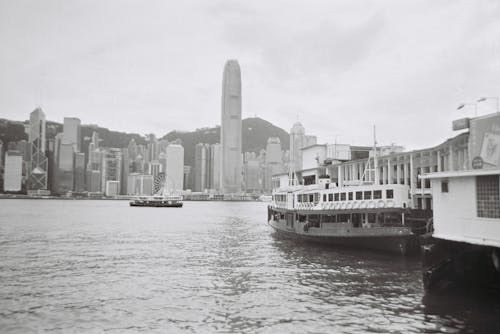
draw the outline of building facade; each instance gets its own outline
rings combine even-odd
[[[46,120],[45,115],[41,108],[36,108],[30,115],[29,130],[28,134],[29,138],[29,150],[28,175],[27,190],[29,194],[49,194],[48,187],[48,177],[47,173],[48,165],[48,161],[45,153],[46,147]]]
[[[235,60],[230,60],[225,63],[223,78],[222,89],[222,105],[221,138],[222,158],[221,167],[221,188],[223,193],[241,193],[242,167],[242,160],[241,156],[242,150],[242,141],[241,137],[242,129],[242,122],[241,118],[242,112],[242,102],[241,73],[239,63]]]

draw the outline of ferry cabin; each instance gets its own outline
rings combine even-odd
[[[273,217],[277,219],[285,219],[286,213],[291,211],[296,212],[296,216],[289,215],[287,219],[288,224],[292,225],[294,220],[307,223],[311,226],[318,227],[327,227],[323,224],[338,223],[348,223],[355,227],[366,228],[380,226],[401,226],[404,222],[404,214],[410,203],[409,186],[393,184],[389,185],[376,185],[370,184],[342,187],[337,187],[327,179],[322,179],[318,185],[304,186],[295,190],[294,189],[278,191],[273,194],[271,208],[281,217]]]

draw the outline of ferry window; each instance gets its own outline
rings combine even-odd
[[[394,198],[393,189],[387,189],[386,192],[386,198],[389,199],[390,199]]]
[[[448,193],[448,182],[447,180],[443,180],[442,182],[441,180],[441,192],[446,193]]]
[[[365,191],[364,194],[364,198],[365,200],[370,199],[371,199],[371,191]]]
[[[500,200],[499,177],[498,175],[489,175],[485,176],[476,176],[476,183],[477,213],[478,217],[491,218],[500,218]]]
[[[377,190],[373,192],[373,198],[376,199],[381,199],[382,197],[382,192],[381,190]]]
[[[363,192],[360,191],[356,192],[356,200],[362,200],[362,193]]]
[[[316,205],[319,201],[319,193],[314,193],[314,202]]]
[[[309,202],[314,202],[314,195],[313,194],[309,194]]]
[[[329,194],[328,195],[328,199],[330,202],[333,201],[333,194],[331,193]]]
[[[346,199],[346,193],[341,193],[341,201],[345,201]]]
[[[323,202],[326,202],[327,200],[327,195],[325,194],[323,194]]]
[[[353,192],[349,192],[348,194],[348,198],[349,200],[353,200]]]
[[[334,201],[339,201],[339,193],[335,193],[334,196]]]

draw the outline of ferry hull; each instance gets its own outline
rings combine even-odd
[[[183,206],[183,202],[177,203],[142,203],[130,202],[130,206],[137,207],[175,207],[179,208]]]
[[[293,231],[286,231],[270,224],[271,227],[275,230],[278,235],[290,238],[311,242],[348,248],[368,249],[373,250],[403,255],[407,255],[415,253],[418,251],[419,247],[417,238],[413,235],[375,236],[332,236],[308,235],[297,233]]]

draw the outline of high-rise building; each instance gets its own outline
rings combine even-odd
[[[130,165],[129,152],[128,148],[122,148],[122,160],[121,181],[121,185],[120,194],[124,195],[127,194],[128,184],[128,176],[130,172]]]
[[[221,146],[222,148],[221,161],[221,187],[223,193],[241,193],[241,180],[242,168],[241,149],[242,141],[241,137],[242,129],[242,104],[241,73],[239,63],[235,60],[230,60],[225,63],[223,78],[222,89]]]
[[[254,153],[247,153],[245,158],[244,169],[245,191],[249,193],[256,193],[262,191],[262,183],[260,162],[256,157]]]
[[[302,169],[302,148],[306,146],[306,142],[305,129],[300,122],[296,122],[290,131],[290,165],[294,172]]]
[[[221,184],[221,145],[217,143],[210,146],[209,157],[209,188],[220,192]]]
[[[120,191],[120,181],[108,180],[106,182],[105,191],[105,195],[109,197],[114,197],[119,195]]]
[[[153,191],[153,175],[147,175],[136,173],[130,173],[128,177],[127,188],[127,195],[152,195]]]
[[[184,148],[180,145],[175,144],[171,144],[166,147],[166,156],[165,185],[166,189],[169,190],[181,191],[184,187],[183,183],[184,181]]]
[[[101,188],[106,193],[108,193],[108,181],[118,181],[118,189],[117,194],[120,194],[121,167],[122,160],[121,149],[117,148],[107,148],[103,153],[102,165]],[[110,194],[114,193],[115,187],[115,183],[110,183],[111,190]]]
[[[22,174],[23,156],[21,152],[12,150],[10,150],[5,153],[4,184],[4,192],[17,192],[21,191],[22,187]]]
[[[84,192],[85,190],[85,154],[80,152],[75,154],[74,173],[74,191],[79,192]]]
[[[184,190],[190,190],[194,189],[193,182],[192,167],[188,165],[185,165],[183,171],[184,176],[183,178]]]
[[[63,132],[62,144],[72,144],[74,148],[74,152],[76,153],[81,151],[81,123],[80,119],[72,117],[64,117]]]
[[[30,153],[29,155],[28,180],[27,186],[28,194],[49,194],[48,187],[48,179],[47,175],[48,163],[45,153],[46,139],[46,122],[45,115],[41,108],[37,108],[30,114],[29,133],[28,132],[29,139]]]
[[[195,155],[194,178],[194,191],[198,192],[203,191],[208,188],[207,187],[207,145],[202,143],[198,143],[195,148]]]
[[[59,194],[65,194],[74,190],[74,147],[72,143],[61,143],[59,149],[59,161],[56,176],[56,185],[57,183],[56,192]]]
[[[280,139],[277,137],[272,137],[267,140],[265,159],[264,183],[263,188],[268,192],[272,190],[271,179],[272,181],[272,175],[278,174],[283,172],[283,166],[282,153]]]

